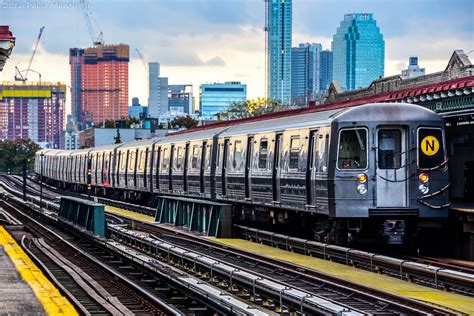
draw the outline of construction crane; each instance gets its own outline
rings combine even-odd
[[[101,45],[104,43],[103,38],[103,33],[98,24],[96,20],[93,18],[91,13],[86,10],[88,6],[85,0],[81,0],[80,3],[80,7],[82,8],[82,12],[85,19],[89,34],[91,38],[92,42],[94,46]],[[99,32],[97,36],[95,36],[94,30],[91,21],[92,18]]]
[[[136,50],[137,54],[139,57],[146,71],[148,72],[148,67],[144,57],[138,48]]]
[[[27,68],[24,70],[20,71],[16,65],[15,68],[15,72],[16,70],[15,79],[17,81],[21,81],[26,82],[29,71],[32,71],[38,74],[41,82],[41,74],[40,74],[36,71],[32,70],[31,67],[33,60],[37,51],[38,46],[40,41],[45,27],[43,25],[40,29],[32,54],[30,57]],[[23,77],[22,72],[26,72],[24,76]]]

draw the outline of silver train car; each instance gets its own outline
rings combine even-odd
[[[91,169],[92,176],[90,188],[96,194],[122,199],[151,201],[152,206],[157,195],[177,195],[231,203],[235,205],[237,221],[272,224],[290,223],[295,230],[298,224],[311,231],[316,240],[343,243],[351,242],[358,235],[377,235],[392,244],[402,244],[409,233],[448,216],[448,192],[449,184],[443,119],[435,113],[420,106],[400,103],[381,103],[338,109],[319,109],[309,113],[273,118],[237,121],[196,128],[161,138],[73,151],[45,150],[36,153],[35,172],[54,185],[78,191],[87,189],[87,168]]]

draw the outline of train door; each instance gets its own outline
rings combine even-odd
[[[170,151],[169,166],[169,191],[172,191],[173,189],[173,181],[172,177],[173,175],[173,171],[172,173],[173,168],[175,153],[175,145],[173,144],[172,143]]]
[[[229,144],[230,140],[229,139],[225,139],[224,142],[223,154],[222,167],[222,195],[225,196],[227,195],[227,162],[228,158]]]
[[[129,162],[130,150],[127,150],[126,153],[123,154],[126,156],[121,158],[125,159],[124,172],[124,184],[126,188],[128,184],[128,169]]]
[[[282,134],[276,134],[273,162],[272,180],[273,186],[273,201],[276,202],[280,202],[280,196],[281,190],[280,186],[281,168],[280,169],[281,144]]]
[[[398,127],[383,127],[377,129],[377,164],[376,168],[377,176],[377,183],[376,187],[377,197],[377,207],[407,207],[407,165],[406,161],[407,133],[405,129]]]
[[[159,147],[156,149],[156,153],[155,172],[156,170],[155,177],[155,184],[156,190],[159,190],[160,188],[160,181],[159,176],[160,178],[160,173],[161,147]]]
[[[116,173],[115,171],[116,177],[116,186],[119,186],[120,184],[120,169],[122,161],[121,160],[123,159],[122,155],[122,151],[120,150],[116,153],[117,159],[115,167]]]
[[[315,205],[315,181],[314,181],[316,177],[315,158],[316,143],[318,131],[314,130],[310,131],[308,147],[306,175],[306,185],[307,201],[307,205]]]
[[[248,137],[246,154],[245,169],[245,198],[250,200],[251,198],[251,178],[250,176],[251,172],[251,168],[253,152],[253,147],[254,139],[253,135]]]
[[[143,166],[143,182],[144,188],[147,188],[147,182],[148,171],[147,173],[148,165],[149,153],[149,149],[150,148],[146,147],[145,152],[145,154]]]
[[[200,191],[201,193],[205,193],[205,181],[204,177],[205,177],[204,173],[205,173],[206,162],[207,156],[206,157],[207,147],[207,141],[203,141],[201,151],[200,173]]]
[[[188,143],[185,144],[184,161],[183,180],[183,191],[187,192],[188,190],[188,179],[187,181],[188,175],[189,162],[190,148],[190,144]]]
[[[142,149],[136,149],[135,151],[135,155],[131,157],[134,157],[134,160],[132,161],[133,165],[132,164],[133,172],[133,187],[136,188],[137,188],[137,171],[138,163],[141,162]]]

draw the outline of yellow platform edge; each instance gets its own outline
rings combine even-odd
[[[364,284],[380,290],[406,297],[429,303],[437,306],[441,306],[455,311],[469,315],[474,315],[474,298],[431,288],[412,283],[392,277],[375,273],[357,268],[334,262],[288,251],[269,246],[240,239],[219,239],[217,238],[212,240],[225,245],[239,249],[254,252],[271,258],[283,260],[304,267],[321,271],[327,274],[331,275],[360,284]]]
[[[107,205],[105,205],[105,212],[126,217],[135,220],[137,220],[145,222],[154,222],[155,218],[154,217],[132,211],[130,211],[118,208],[113,206]]]
[[[74,307],[45,276],[42,272],[33,262],[5,229],[0,225],[0,243],[11,260],[24,281],[31,287],[35,295],[48,315],[79,315]]]

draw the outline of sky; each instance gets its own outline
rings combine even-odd
[[[148,97],[146,69],[136,53],[136,49],[140,50],[147,61],[158,61],[161,65],[161,76],[168,77],[170,84],[193,83],[195,96],[199,93],[199,84],[228,81],[240,81],[248,85],[248,98],[264,96],[265,61],[264,0],[88,0],[86,9],[92,15],[92,27],[103,32],[104,42],[110,44],[125,43],[130,45],[129,85],[129,98],[139,97],[142,104],[146,106]],[[330,49],[332,38],[345,14],[357,12],[373,13],[385,41],[385,76],[397,74],[407,66],[409,56],[418,56],[420,65],[429,73],[444,70],[454,49],[464,49],[465,53],[474,50],[474,0],[293,0],[293,47],[303,42],[321,43],[324,49]],[[0,76],[0,82],[14,79],[14,66],[25,69],[40,28],[46,26],[36,55],[31,68],[41,73],[43,81],[62,82],[70,86],[70,68],[68,62],[68,49],[72,47],[89,47],[92,43],[78,0],[0,0],[0,25],[9,25],[17,39],[13,53]],[[37,75],[30,73],[28,77],[34,81]]]

